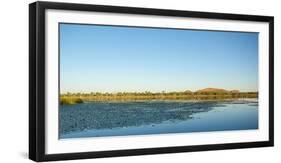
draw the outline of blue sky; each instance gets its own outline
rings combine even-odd
[[[131,92],[148,91],[154,92],[167,91],[179,91],[190,90],[194,91],[200,89],[210,87],[229,89],[238,89],[241,91],[258,91],[258,33],[229,32],[207,31],[151,28],[146,28],[107,26],[67,24],[60,24],[60,88],[62,93],[69,92],[112,92],[127,91]]]

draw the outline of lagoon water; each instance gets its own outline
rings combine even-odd
[[[213,101],[146,101],[124,102],[93,102],[71,105],[61,105],[59,112],[59,139],[89,137],[114,136],[136,135],[157,134],[179,133],[196,132],[220,131],[239,130],[243,130],[258,129],[258,101],[255,99],[245,99],[241,100]]]

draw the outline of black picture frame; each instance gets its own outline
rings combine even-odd
[[[151,154],[172,153],[196,151],[218,150],[227,149],[263,147],[274,146],[274,140],[274,71],[274,18],[270,16],[246,15],[202,12],[186,11],[159,9],[112,6],[95,5],[51,2],[35,2],[29,5],[29,159],[36,161],[50,161],[61,160],[82,159],[91,158],[112,157],[121,156],[144,155]],[[159,147],[147,149],[118,150],[110,151],[106,151],[75,153],[53,154],[46,154],[45,150],[45,97],[45,29],[45,11],[48,9],[53,9],[75,11],[88,11],[116,13],[131,14],[152,15],[199,18],[248,21],[263,22],[269,22],[269,105],[269,141],[238,143],[221,144],[205,145],[185,146],[163,147]]]

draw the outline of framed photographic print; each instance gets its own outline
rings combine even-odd
[[[35,161],[46,161],[91,158],[183,152],[273,146],[273,37],[273,17],[268,16],[245,15],[142,8],[47,2],[36,2],[29,5],[29,50],[30,56],[29,105],[29,158]]]

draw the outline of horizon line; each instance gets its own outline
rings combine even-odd
[[[229,92],[234,91],[238,91],[240,93],[255,92],[259,92],[258,90],[250,91],[241,91],[238,89],[233,89],[229,90],[220,88],[202,88],[204,89],[199,89],[195,91],[188,90],[188,89],[180,91],[164,91],[166,90],[158,91],[146,91],[148,90],[142,91],[115,91],[111,92],[105,91],[64,91],[59,93],[61,94],[65,94],[70,93],[74,94],[79,93],[86,93],[84,94],[97,93],[105,94],[107,93],[111,94],[124,93],[171,93],[176,92],[174,93],[185,92],[191,92],[193,93],[204,90],[205,89],[217,89],[221,91],[225,91]]]

